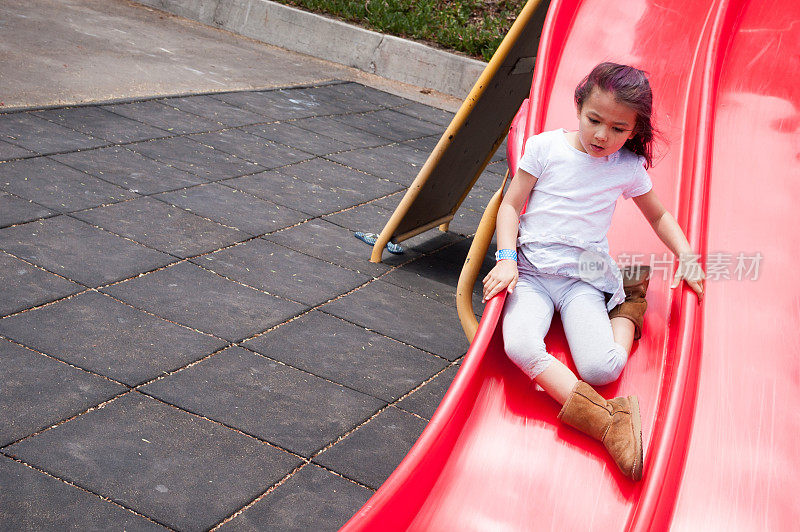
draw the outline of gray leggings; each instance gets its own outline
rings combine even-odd
[[[559,311],[572,356],[580,378],[589,384],[599,386],[615,381],[619,376],[627,362],[628,352],[614,340],[603,293],[584,281],[555,275],[521,273],[514,291],[508,295],[504,308],[503,331],[504,345],[508,357],[528,375],[533,379],[546,369],[555,358],[546,351],[544,340],[555,310]]]

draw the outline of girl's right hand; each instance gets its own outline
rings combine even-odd
[[[518,281],[518,273],[517,262],[513,260],[500,260],[483,280],[483,297],[482,301],[484,303],[506,288],[510,294]]]

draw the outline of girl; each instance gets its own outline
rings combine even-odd
[[[499,209],[497,220],[497,264],[484,279],[484,302],[506,288],[509,294],[504,309],[503,334],[507,356],[563,407],[557,417],[564,422],[602,441],[622,472],[634,480],[641,479],[643,457],[639,408],[635,395],[606,400],[591,387],[616,381],[625,365],[634,339],[640,338],[649,270],[646,266],[621,273],[608,253],[607,233],[618,196],[632,198],[658,236],[680,260],[671,288],[685,280],[702,301],[705,277],[680,226],[655,195],[646,169],[652,165],[652,92],[645,73],[630,66],[602,62],[574,90],[579,124],[578,132],[555,130],[534,136],[527,140],[518,170]],[[546,351],[544,340],[555,309],[559,311],[575,365],[582,380]],[[528,208],[520,220],[520,212],[527,199]]]

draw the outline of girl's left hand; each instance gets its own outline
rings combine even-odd
[[[507,290],[511,294],[516,285],[519,275],[516,261],[507,259],[498,261],[495,266],[483,280],[483,295],[482,302],[484,303],[503,290]]]
[[[704,296],[705,274],[701,266],[697,261],[698,256],[694,256],[686,258],[682,257],[676,270],[671,287],[672,289],[677,288],[680,284],[681,280],[685,280],[690,287],[698,295],[698,303],[703,301]]]

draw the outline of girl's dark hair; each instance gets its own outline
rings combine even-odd
[[[653,158],[653,143],[656,132],[652,124],[652,91],[646,73],[633,67],[609,62],[604,62],[596,66],[576,87],[574,97],[579,112],[594,88],[598,87],[613,94],[617,102],[627,105],[636,112],[637,117],[634,129],[635,136],[627,141],[624,147],[645,159],[645,168],[651,168]]]

